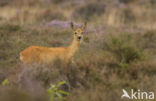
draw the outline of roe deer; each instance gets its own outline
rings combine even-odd
[[[80,44],[83,38],[84,31],[86,27],[86,23],[84,23],[84,25],[80,28],[75,28],[73,23],[71,21],[70,25],[74,32],[73,34],[74,38],[72,43],[70,43],[72,44],[66,47],[47,47],[35,46],[31,46],[27,48],[23,51],[20,54],[20,60],[25,64],[30,64],[34,63],[41,64],[49,64],[53,63],[56,59],[58,59],[62,61],[67,64],[72,61],[73,57],[79,48],[80,46]]]

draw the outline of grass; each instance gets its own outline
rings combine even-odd
[[[33,0],[20,2],[17,0],[13,1],[7,0],[9,1],[0,1],[0,8],[2,13],[0,15],[0,84],[7,80],[6,84],[0,86],[0,100],[5,101],[15,100],[18,101],[50,101],[47,91],[51,85],[55,85],[64,80],[67,84],[60,87],[61,90],[70,93],[66,97],[68,101],[121,101],[122,89],[140,89],[143,91],[152,91],[156,92],[156,44],[156,34],[154,6],[154,1],[151,0],[140,5],[139,1],[134,0],[130,2],[126,0],[120,0],[120,2],[116,2],[113,0],[98,1],[93,0],[85,2],[78,1],[80,2],[61,0],[58,1],[54,0]],[[84,39],[77,54],[74,57],[75,62],[66,66],[58,60],[54,65],[37,65],[37,64],[26,66],[28,65],[23,65],[19,59],[19,53],[27,47],[33,45],[51,47],[68,46],[72,41],[72,31],[69,27],[63,28],[61,27],[55,28],[55,26],[46,26],[49,21],[57,19],[62,21],[71,20],[75,22],[83,22],[84,20],[88,20],[87,30],[84,35]],[[56,101],[61,99],[56,97]],[[103,9],[103,5],[105,5]]]

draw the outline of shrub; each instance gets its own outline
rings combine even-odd
[[[106,46],[107,50],[111,52],[113,54],[114,54],[115,57],[119,63],[130,64],[130,63],[141,59],[142,53],[140,49],[138,49],[134,42],[135,42],[132,36],[128,34],[124,34],[120,35],[118,37],[114,36],[112,36],[109,42],[107,42]]]
[[[142,41],[143,44],[141,44],[145,47],[143,48],[151,48],[155,49],[156,47],[155,42],[156,44],[156,39],[155,41],[156,37],[156,33],[155,35],[156,32],[152,30],[148,30],[150,31],[145,32],[143,36]]]
[[[3,6],[1,7],[8,5],[10,2],[10,0],[1,0],[0,2],[0,6]]]
[[[77,18],[75,19],[82,17],[82,19],[86,20],[90,20],[91,17],[95,15],[98,15],[99,16],[104,13],[105,9],[105,5],[103,4],[98,3],[94,2],[90,3],[81,7],[76,9],[73,14],[74,18]]]
[[[50,0],[53,2],[51,3],[59,4],[67,0]]]
[[[15,32],[21,29],[22,28],[18,25],[10,24],[3,24],[5,25],[0,25],[0,30],[5,30],[9,32]]]
[[[47,89],[48,94],[49,92],[50,97],[50,101],[55,101],[55,97],[57,97],[61,100],[66,100],[66,96],[70,95],[69,94],[69,93],[60,89],[61,86],[66,84],[66,82],[64,81],[63,81],[59,82],[59,83],[55,85],[56,84],[51,84],[50,88]]]
[[[124,9],[122,14],[123,14],[124,19],[124,23],[128,24],[133,23],[136,21],[136,18],[134,14],[131,10],[132,9],[127,8],[125,9]]]
[[[42,11],[39,15],[38,13],[38,18],[37,16],[38,21],[50,21],[55,19],[59,19],[60,20],[65,19],[64,15],[62,13],[58,12],[54,12],[50,9],[49,9]]]
[[[119,2],[126,4],[136,1],[134,0],[119,0]]]
[[[8,83],[8,78],[7,78],[0,84],[4,86]]]
[[[154,0],[150,0],[151,5],[154,5],[152,6],[156,5],[156,1]]]

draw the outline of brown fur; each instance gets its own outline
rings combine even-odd
[[[60,59],[62,61],[66,63],[69,63],[72,59],[75,54],[79,48],[83,37],[82,33],[85,28],[86,24],[81,28],[75,29],[73,23],[71,23],[71,26],[74,31],[74,38],[72,44],[66,47],[58,47],[54,48],[50,47],[49,48],[47,47],[35,46],[31,46],[27,48],[23,51],[20,54],[20,60],[24,62],[25,64],[29,64],[36,63],[41,64],[46,63],[44,64],[49,64],[53,63],[56,59]],[[81,40],[78,39],[78,37],[81,37]]]

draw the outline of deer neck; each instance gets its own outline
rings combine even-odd
[[[72,43],[69,47],[69,54],[71,57],[74,56],[74,55],[78,50],[80,46],[80,42],[78,40],[77,41],[75,37]]]

